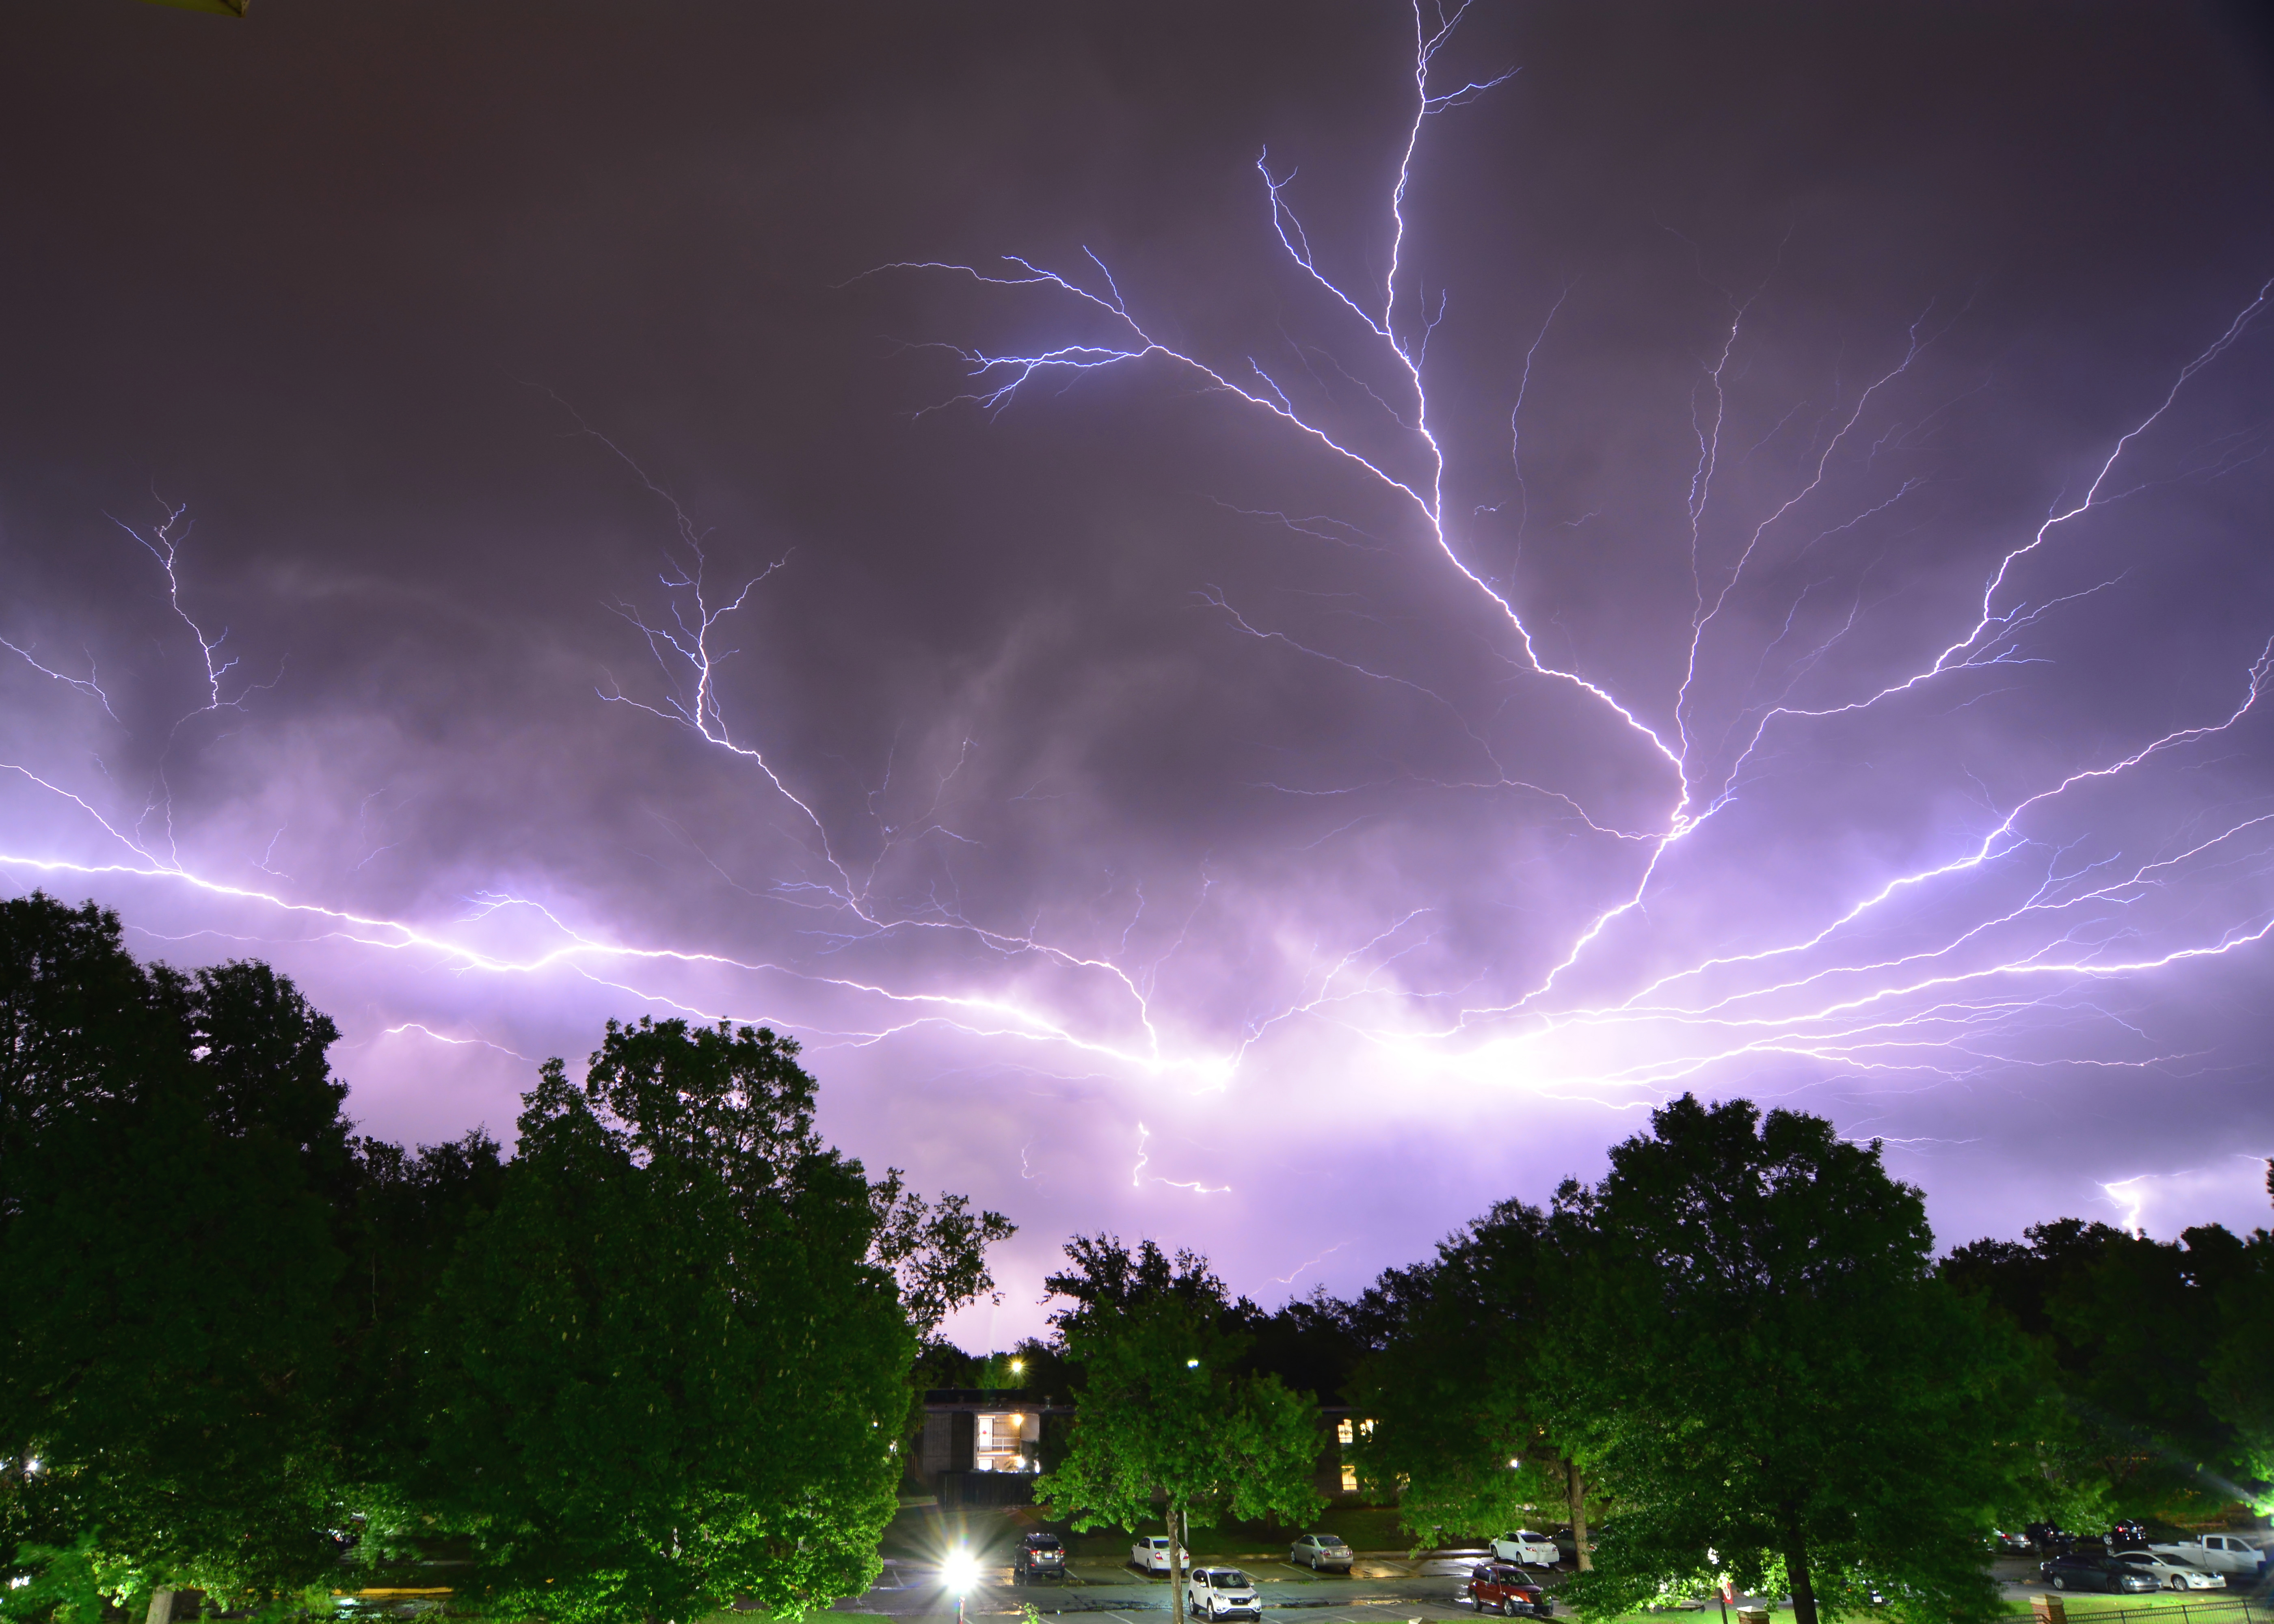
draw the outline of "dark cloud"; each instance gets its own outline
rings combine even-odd
[[[2251,1156],[2274,1150],[2263,999],[2274,831],[2263,715],[2036,798],[2239,708],[2274,621],[2267,553],[2270,318],[2254,318],[1999,588],[1995,659],[1832,716],[1920,672],[1974,625],[1997,560],[2069,508],[2274,273],[2269,80],[2241,12],[2166,6],[1480,7],[1436,60],[1437,85],[1519,73],[1424,128],[1406,197],[1401,332],[1434,317],[1426,369],[1456,570],[1409,500],[1309,437],[1164,358],[1038,380],[998,411],[942,405],[972,387],[960,357],[1126,339],[1095,304],[887,263],[1043,264],[1103,289],[1093,251],[1152,335],[1252,387],[1260,365],[1314,424],[1419,491],[1434,475],[1395,357],[1285,256],[1255,162],[1266,148],[1327,277],[1374,298],[1413,94],[1406,19],[1377,7],[858,9],[260,4],[242,25],[114,1],[17,19],[0,112],[0,508],[11,590],[0,610],[8,881],[103,896],[169,956],[272,955],[340,1017],[357,1109],[375,1131],[428,1137],[509,1120],[531,1056],[586,1049],[605,1015],[681,1010],[776,1022],[807,1038],[836,1135],[1024,1222],[999,1332],[1017,1328],[1057,1237],[1100,1224],[1202,1246],[1253,1292],[1354,1283],[1503,1193],[1541,1196],[1677,1087],[1796,1101],[1889,1142],[1950,1240],[2064,1212],[2261,1218]],[[688,626],[695,535],[713,608],[779,563],[712,632],[712,684],[641,629]],[[221,645],[218,697],[145,538],[182,502],[181,609]],[[1661,743],[1687,759],[1695,830],[1665,846],[1682,788]],[[1517,605],[1541,662],[1602,691],[1540,675],[1492,592]]]

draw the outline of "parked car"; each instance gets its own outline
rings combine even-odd
[[[1466,1595],[1480,1613],[1496,1613],[1505,1616],[1530,1616],[1546,1619],[1552,1614],[1553,1604],[1537,1582],[1515,1563],[1496,1560],[1475,1566],[1466,1588]]]
[[[1241,1569],[1212,1568],[1193,1569],[1186,1583],[1186,1613],[1194,1619],[1261,1618],[1261,1601],[1253,1580]]]
[[[2028,1544],[2040,1555],[2047,1558],[2068,1553],[2075,1545],[2075,1536],[2052,1523],[2041,1522],[2026,1524],[2023,1536]]]
[[[1552,1568],[1557,1559],[1558,1552],[1555,1542],[1547,1536],[1532,1530],[1523,1530],[1496,1536],[1491,1543],[1491,1554],[1500,1561]]]
[[[2248,1539],[2232,1534],[2208,1534],[2189,1541],[2151,1545],[2149,1548],[2154,1554],[2178,1558],[2207,1570],[2230,1575],[2255,1575],[2263,1572],[2267,1562],[2266,1553]]]
[[[1354,1556],[1352,1550],[1339,1536],[1324,1533],[1306,1533],[1291,1546],[1289,1560],[1291,1564],[1308,1567],[1314,1571],[1339,1571],[1345,1574],[1351,1573]]]
[[[2114,1553],[2116,1560],[2154,1575],[2165,1589],[2176,1590],[2222,1590],[2227,1588],[2227,1575],[2196,1566],[2185,1558],[2165,1555],[2146,1550],[2126,1550]]]
[[[2135,1520],[2124,1520],[2112,1524],[2105,1542],[2112,1553],[2128,1549],[2144,1549],[2150,1544],[2147,1525]]]
[[[1130,1564],[1148,1573],[1171,1571],[1171,1541],[1165,1535],[1139,1538],[1131,1549]],[[1189,1553],[1179,1545],[1176,1550],[1178,1564],[1189,1568]]]
[[[1012,1580],[1014,1584],[1026,1583],[1039,1578],[1055,1579],[1063,1582],[1066,1576],[1066,1550],[1059,1537],[1052,1533],[1039,1531],[1026,1534],[1014,1553],[1012,1568]]]
[[[2009,1555],[2026,1555],[2032,1553],[2033,1546],[2029,1536],[1994,1529],[1991,1536],[1991,1547],[1996,1553]]]
[[[1576,1564],[1577,1551],[1577,1540],[1573,1528],[1566,1523],[1554,1530],[1550,1537],[1561,1557]],[[1590,1529],[1591,1537],[1587,1542],[1587,1548],[1591,1553],[1598,1548],[1598,1540],[1593,1537],[1599,1530]]]
[[[2042,1564],[2040,1570],[2047,1583],[2056,1590],[2079,1590],[2119,1592],[2151,1592],[2162,1589],[2161,1581],[2143,1569],[2100,1553],[2077,1552],[2056,1557]]]

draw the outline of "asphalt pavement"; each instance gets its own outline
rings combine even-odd
[[[1388,1619],[1434,1620],[1474,1616],[1462,1591],[1472,1567],[1485,1553],[1434,1553],[1418,1559],[1391,1553],[1362,1553],[1349,1575],[1314,1573],[1278,1559],[1203,1559],[1204,1566],[1238,1566],[1255,1582],[1265,1613],[1299,1612],[1306,1624],[1382,1624]],[[1105,1561],[1078,1560],[1069,1565],[1067,1579],[1013,1586],[1007,1568],[990,1568],[963,1599],[963,1613],[970,1618],[1016,1616],[1029,1604],[1042,1615],[1094,1614],[1133,1623],[1137,1615],[1174,1615],[1168,1579]],[[948,1616],[957,1612],[957,1598],[942,1586],[937,1568],[928,1564],[888,1560],[882,1577],[865,1596],[839,1603],[836,1610],[894,1617]],[[1562,1573],[1543,1571],[1542,1581],[1552,1585]]]
[[[1316,1575],[1279,1559],[1204,1559],[1203,1566],[1239,1566],[1255,1581],[1265,1613],[1295,1613],[1303,1624],[1386,1624],[1395,1620],[1433,1620],[1476,1616],[1464,1592],[1470,1571],[1485,1553],[1435,1553],[1417,1559],[1388,1553],[1360,1553],[1350,1575]],[[1017,1617],[1028,1605],[1044,1617],[1088,1613],[1129,1624],[1175,1615],[1165,1575],[1146,1575],[1132,1567],[1096,1560],[1076,1560],[1065,1580],[1013,1585],[1005,1566],[983,1569],[979,1583],[960,1600],[965,1618]],[[958,1598],[943,1587],[936,1566],[887,1558],[883,1575],[865,1596],[838,1602],[836,1611],[897,1618],[945,1618],[958,1614]],[[2022,1601],[2045,1590],[2034,1558],[1999,1558],[1992,1568],[2007,1598]],[[2248,1589],[2189,1593],[2187,1599],[2198,1604],[2240,1598]],[[1562,1567],[1532,1571],[1551,1592],[1569,1571]],[[1715,1613],[1712,1602],[1683,1610]]]

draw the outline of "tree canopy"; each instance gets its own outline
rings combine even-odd
[[[1010,1230],[1000,1216],[911,1202],[895,1173],[872,1185],[858,1162],[822,1144],[813,1129],[814,1080],[795,1064],[796,1043],[770,1031],[643,1022],[610,1027],[580,1086],[553,1061],[527,1096],[496,1211],[473,1228],[440,1282],[423,1335],[431,1350],[418,1376],[423,1434],[405,1495],[474,1537],[479,1606],[499,1616],[578,1619],[691,1618],[749,1597],[772,1613],[792,1616],[864,1590],[877,1572],[877,1541],[893,1512],[917,1339],[937,1312],[990,1288],[983,1246]]]
[[[2027,1353],[2001,1324],[1936,1274],[1921,1193],[1886,1174],[1877,1146],[1846,1142],[1825,1119],[1735,1101],[1709,1107],[1687,1095],[1654,1113],[1651,1130],[1613,1148],[1609,1174],[1595,1187],[1563,1186],[1555,1218],[1577,1257],[1570,1335],[1559,1341],[1550,1379],[1579,1454],[1596,1462],[1618,1499],[1617,1517],[1602,1537],[1598,1573],[1574,1586],[1585,1610],[1618,1612],[1670,1585],[1708,1583],[1711,1560],[1745,1589],[1790,1591],[1798,1624],[1860,1610],[1876,1585],[1902,1618],[1966,1620],[1994,1616],[1999,1599],[1981,1558],[1983,1534],[2017,1499],[2032,1462]]]
[[[1133,1252],[1115,1237],[1076,1237],[1065,1247],[1071,1267],[1047,1278],[1049,1290],[1072,1304],[1052,1317],[1066,1352],[1083,1373],[1080,1409],[1064,1458],[1035,1485],[1051,1513],[1086,1529],[1109,1523],[1133,1530],[1161,1514],[1171,1538],[1171,1594],[1182,1596],[1182,1562],[1177,1545],[1186,1526],[1210,1526],[1222,1515],[1308,1517],[1323,1503],[1312,1481],[1322,1440],[1314,1400],[1289,1390],[1276,1374],[1240,1369],[1247,1342],[1223,1284],[1199,1255],[1181,1251],[1171,1259],[1149,1239]]]
[[[0,1543],[49,1550],[47,1582],[86,1605],[97,1591],[120,1600],[182,1585],[223,1596],[272,1597],[314,1582],[330,1563],[342,1475],[335,1419],[344,1387],[338,1355],[338,1297],[346,1266],[339,1214],[354,1169],[340,1085],[324,1058],[337,1030],[284,980],[260,964],[231,964],[185,974],[138,964],[124,948],[117,915],[34,894],[0,906],[0,1457],[38,1464],[0,1475]]]
[[[338,1032],[288,981],[254,962],[179,973],[127,954],[116,915],[36,895],[0,904],[0,1553],[14,1559],[5,1612],[76,1624],[182,1586],[218,1605],[295,1605],[303,1587],[333,1581],[348,1507],[370,1514],[376,1544],[406,1530],[463,1535],[478,1559],[454,1605],[515,1620],[682,1620],[748,1597],[788,1618],[867,1588],[894,1502],[917,1347],[949,1311],[993,1289],[985,1253],[1012,1226],[959,1197],[916,1198],[896,1169],[874,1180],[815,1132],[815,1086],[792,1040],[762,1029],[611,1023],[580,1084],[553,1060],[525,1096],[513,1157],[483,1132],[415,1150],[354,1137],[325,1053]]]
[[[2047,1386],[2059,1395],[2053,1427],[2043,1442],[2045,1512],[2083,1523],[2112,1518],[2205,1515],[2233,1500],[2263,1497],[2274,1463],[2274,1237],[2263,1229],[2240,1237],[2218,1226],[2192,1227],[2168,1243],[2101,1223],[2067,1219],[2028,1228],[2022,1243],[1984,1239],[1958,1249],[1941,1266],[1947,1280],[1988,1302],[2038,1350]]]
[[[1569,1507],[1582,1567],[1588,1567],[1584,1469],[1573,1460],[1551,1403],[1545,1362],[1570,1313],[1569,1261],[1546,1213],[1508,1200],[1442,1243],[1434,1259],[1387,1274],[1374,1289],[1377,1315],[1395,1326],[1362,1367],[1355,1397],[1374,1424],[1355,1447],[1360,1481],[1376,1497],[1397,1501],[1403,1524],[1417,1544],[1434,1543],[1439,1530],[1472,1533],[1516,1526],[1540,1502]]]

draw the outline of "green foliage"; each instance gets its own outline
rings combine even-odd
[[[814,1087],[790,1041],[763,1032],[612,1026],[581,1087],[554,1062],[526,1098],[516,1160],[482,1132],[416,1151],[351,1137],[324,1053],[337,1030],[267,966],[237,963],[184,975],[127,955],[116,916],[37,896],[0,903],[0,1553],[14,1553],[5,1613],[47,1624],[89,1624],[172,1587],[260,1616],[326,1610],[344,1496],[370,1515],[373,1546],[408,1530],[470,1534],[479,1558],[463,1601],[515,1619],[689,1618],[746,1595],[789,1617],[865,1588],[896,1485],[915,1344],[952,1308],[992,1289],[984,1253],[1011,1226],[953,1195],[928,1202],[822,1145],[813,1128]]]
[[[2263,1229],[2250,1235],[2220,1297],[2218,1335],[2205,1365],[2202,1389],[2213,1415],[2232,1429],[2236,1498],[2248,1500],[2261,1515],[2274,1508],[2274,1235]],[[2270,1166],[2269,1192],[2274,1194],[2274,1166]]]
[[[231,964],[187,975],[137,964],[122,946],[117,916],[34,894],[0,904],[0,1457],[41,1463],[0,1476],[0,1548],[18,1549],[61,1608],[85,1610],[89,1586],[118,1602],[154,1586],[192,1586],[234,1602],[297,1593],[333,1560],[325,1534],[339,1492],[337,1292],[344,1265],[335,1220],[353,1169],[339,1085],[323,1057],[336,1029],[265,965]]]
[[[1564,1311],[1568,1266],[1541,1211],[1510,1200],[1442,1243],[1434,1260],[1395,1274],[1382,1287],[1403,1304],[1396,1330],[1362,1367],[1354,1397],[1374,1427],[1359,1437],[1353,1450],[1361,1484],[1374,1499],[1397,1498],[1404,1527],[1416,1545],[1432,1540],[1438,1530],[1482,1536],[1521,1523],[1530,1505],[1562,1503],[1568,1492],[1563,1447],[1555,1440],[1539,1363],[1558,1330],[1551,1317]]]
[[[877,1572],[876,1541],[892,1513],[918,1335],[903,1290],[922,1316],[989,1288],[983,1245],[1009,1229],[1000,1216],[909,1201],[895,1173],[875,1184],[812,1131],[813,1081],[795,1064],[796,1044],[769,1032],[646,1022],[609,1029],[581,1087],[553,1061],[528,1095],[495,1211],[476,1223],[441,1280],[422,1339],[420,1447],[403,1462],[404,1495],[474,1538],[474,1603],[494,1617],[577,1620],[688,1619],[748,1596],[773,1615],[793,1617],[865,1589]]]
[[[1322,1442],[1314,1400],[1289,1391],[1275,1374],[1241,1372],[1246,1345],[1222,1285],[1198,1256],[1180,1252],[1172,1261],[1149,1239],[1133,1254],[1118,1239],[1077,1237],[1065,1249],[1072,1268],[1048,1279],[1049,1289],[1074,1304],[1052,1319],[1083,1378],[1081,1405],[1065,1458],[1035,1485],[1053,1518],[1071,1518],[1079,1530],[1111,1523],[1133,1530],[1165,1509],[1169,1530],[1211,1525],[1222,1516],[1303,1519],[1324,1503],[1311,1480]],[[1172,1593],[1181,1586],[1181,1563],[1171,1562]]]
[[[1704,1575],[1709,1548],[1743,1589],[1788,1583],[1799,1624],[1861,1611],[1868,1579],[1887,1588],[1895,1616],[1921,1621],[1986,1620],[1999,1611],[1980,1539],[2033,1463],[2027,1356],[2012,1333],[1929,1267],[1931,1240],[1918,1192],[1887,1177],[1877,1147],[1846,1144],[1823,1119],[1735,1101],[1710,1109],[1686,1096],[1654,1114],[1652,1132],[1614,1148],[1608,1177],[1592,1191],[1566,1184],[1554,1220],[1576,1257],[1573,1335],[1560,1340],[1549,1375],[1580,1454],[1597,1463],[1619,1507],[1597,1550],[1598,1571],[1569,1587],[1584,1613],[1601,1617]]]
[[[2067,1219],[2028,1229],[2025,1244],[1984,1240],[1957,1250],[1942,1266],[1946,1278],[1985,1299],[2032,1341],[2045,1385],[2061,1402],[2040,1443],[2045,1514],[2084,1527],[2113,1515],[2165,1518],[2198,1516],[2259,1492],[2273,1471],[2274,1355],[2269,1355],[2270,1266],[2274,1243],[2263,1231],[2242,1239],[2215,1225],[2192,1229],[2168,1244],[2098,1223]]]

